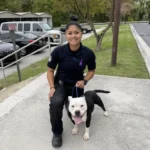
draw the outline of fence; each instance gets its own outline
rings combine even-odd
[[[60,43],[55,43],[50,41],[50,33],[47,33],[49,34],[44,34],[46,35],[42,36],[31,43],[17,50],[1,59],[0,58],[0,63],[1,65],[0,70],[2,70],[3,74],[4,86],[7,87],[7,83],[6,78],[5,69],[15,64],[17,65],[20,61],[30,56],[31,56],[31,55],[43,50],[44,49],[48,48],[50,53],[51,53],[51,44],[56,45],[60,45],[62,42],[62,38],[60,41]],[[16,60],[9,64],[4,66],[4,65],[3,61],[8,58],[23,50],[29,46],[33,44],[42,39],[45,39],[43,38],[48,38],[48,40],[45,46],[42,47],[27,55]],[[59,36],[61,37],[61,35]]]

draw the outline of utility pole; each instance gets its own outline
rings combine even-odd
[[[111,64],[112,66],[116,65],[117,54],[118,40],[119,29],[120,21],[120,14],[121,0],[115,0],[115,5],[114,20],[114,24],[113,35],[113,39],[112,54],[112,59]]]

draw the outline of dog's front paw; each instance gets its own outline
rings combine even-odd
[[[75,135],[78,133],[78,129],[76,128],[75,127],[72,131],[72,134]]]
[[[73,130],[72,129],[72,134],[75,135],[78,133],[78,126],[79,125],[75,124]]]
[[[89,133],[85,133],[83,137],[83,138],[85,141],[89,140]]]
[[[103,115],[106,117],[108,117],[108,115],[107,110],[106,112],[105,110]]]

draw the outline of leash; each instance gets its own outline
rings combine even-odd
[[[74,90],[76,90],[76,97],[79,97],[78,88],[79,87],[75,86],[72,88],[72,98],[74,94]],[[59,81],[59,85],[61,85],[62,87],[63,83],[60,79]]]
[[[79,97],[78,94],[78,87],[76,86],[75,85],[72,89],[72,98],[73,96],[74,90],[76,90],[76,96]]]

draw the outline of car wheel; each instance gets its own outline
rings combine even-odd
[[[82,32],[84,33],[82,34],[86,34],[87,32],[87,30],[85,28]]]
[[[23,56],[27,55],[27,53],[26,49],[23,49],[23,51],[22,49],[20,53],[22,53],[19,55]]]
[[[53,40],[54,39],[50,38],[50,42],[53,42]]]
[[[45,41],[46,42],[48,42],[48,38],[46,36]],[[53,42],[53,40],[50,36],[50,42]]]

